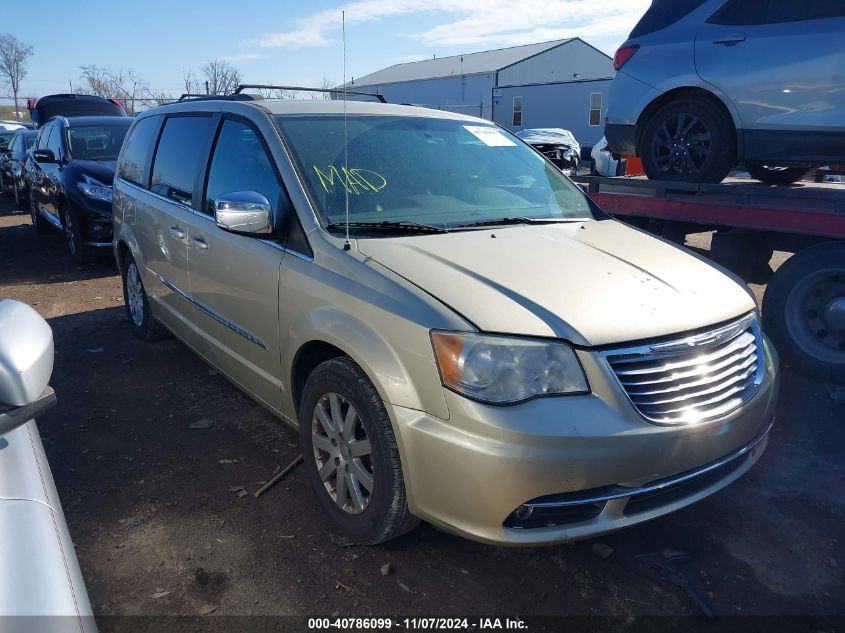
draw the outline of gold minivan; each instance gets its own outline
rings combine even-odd
[[[473,540],[510,545],[548,544],[593,536],[658,517],[701,499],[737,479],[759,459],[774,418],[778,380],[778,357],[761,331],[755,301],[747,288],[697,255],[622,224],[604,214],[554,166],[510,133],[484,120],[441,111],[360,101],[268,100],[240,97],[189,100],[144,112],[135,121],[119,156],[113,199],[115,253],[122,275],[129,325],[136,336],[148,341],[170,332],[270,411],[299,430],[306,476],[325,511],[353,542],[374,544],[397,537],[423,520]]]

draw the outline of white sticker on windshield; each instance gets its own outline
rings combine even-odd
[[[509,139],[496,128],[487,126],[462,126],[468,131],[474,135],[486,145],[490,147],[516,146],[516,143]]]

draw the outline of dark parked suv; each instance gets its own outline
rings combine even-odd
[[[127,117],[126,113],[119,101],[98,96],[69,94],[56,94],[28,100],[28,108],[32,120],[36,126],[41,126],[56,116],[76,117],[81,116],[116,116]]]
[[[29,151],[34,144],[37,134],[35,130],[21,129],[14,132],[11,140],[5,150],[0,150],[0,193],[13,195],[17,206],[22,203],[25,188],[23,180],[23,170]]]
[[[26,173],[33,227],[40,233],[48,232],[51,226],[65,233],[71,259],[82,261],[99,251],[107,255],[112,242],[111,207],[115,162],[126,134],[133,119],[126,117],[55,117],[40,130],[36,144],[26,165]]]

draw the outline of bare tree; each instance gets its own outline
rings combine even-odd
[[[115,71],[99,67],[95,65],[81,66],[81,78],[83,82],[82,92],[119,100],[126,105],[127,114],[134,115],[136,111],[136,105],[141,105],[150,98],[151,92],[148,83],[136,75],[134,71],[121,68]]]
[[[216,59],[208,61],[201,69],[207,80],[208,93],[214,95],[225,95],[233,93],[241,82],[241,78],[239,70],[226,60]]]
[[[15,109],[15,117],[18,118],[18,96],[21,81],[26,77],[26,62],[33,52],[32,46],[26,45],[10,34],[0,34],[0,76],[10,87],[13,93]]]
[[[183,72],[184,92],[187,94],[198,94],[202,91],[199,79],[192,70],[188,70]]]
[[[335,88],[335,84],[327,76],[323,75],[320,85],[320,90],[331,90]],[[332,97],[332,93],[326,92],[315,92],[310,94],[313,100],[330,100]]]

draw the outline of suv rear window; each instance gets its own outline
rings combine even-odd
[[[137,121],[123,147],[118,168],[118,176],[128,181],[143,187],[147,187],[149,180],[149,160],[152,154],[152,149],[159,130],[161,115],[152,115]]]
[[[724,25],[751,25],[772,24],[841,17],[845,17],[845,3],[840,0],[802,0],[798,2],[794,0],[732,0],[727,3],[708,20],[709,23]]]
[[[153,165],[151,191],[157,194],[186,205],[191,206],[195,180],[205,157],[210,133],[210,116],[183,116],[169,117],[166,121],[159,143]]]
[[[63,97],[52,97],[48,96],[38,100],[31,112],[31,117],[36,124],[42,125],[55,116],[71,117],[76,116],[125,116],[123,110],[117,105],[103,98],[78,98],[73,96]]]
[[[652,4],[634,28],[629,37],[630,38],[638,37],[650,34],[668,27],[678,22],[707,1],[708,0],[653,0]]]

